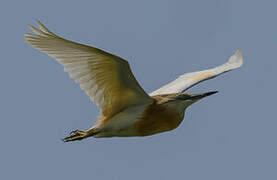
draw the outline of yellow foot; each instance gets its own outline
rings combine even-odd
[[[64,138],[63,141],[66,142],[70,141],[81,140],[85,138],[86,136],[87,138],[87,132],[85,131],[75,130],[76,131],[72,131],[70,134],[70,136]]]

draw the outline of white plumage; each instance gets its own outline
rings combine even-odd
[[[133,75],[127,61],[121,58],[103,51],[99,49],[73,42],[62,38],[49,31],[47,28],[38,21],[38,23],[40,30],[29,25],[30,29],[37,35],[29,34],[25,34],[25,39],[28,43],[57,60],[61,64],[64,66],[64,71],[68,72],[71,78],[73,78],[93,101],[99,106],[104,115],[108,115],[114,114],[128,106],[139,104],[143,104],[146,102],[152,102],[153,100],[144,91],[140,86]]]
[[[182,92],[195,85],[201,82],[215,77],[221,74],[234,69],[241,67],[243,63],[243,59],[242,54],[240,50],[237,50],[235,54],[229,58],[228,62],[226,62],[226,63],[211,69],[196,72],[188,73],[185,74],[180,76],[180,77],[173,81],[165,85],[151,93],[149,94],[152,96],[160,94],[165,94],[178,93]]]
[[[101,112],[97,122],[92,128],[87,131],[76,130],[63,140],[68,141],[80,140],[91,136],[98,137],[129,136],[145,136],[172,130],[179,126],[183,119],[186,108],[195,102],[216,92],[211,92],[195,95],[182,92],[202,81],[213,78],[225,72],[238,68],[243,64],[242,52],[239,50],[224,64],[211,69],[184,74],[175,80],[148,95],[138,83],[131,71],[129,64],[126,60],[96,48],[66,40],[54,34],[38,21],[39,30],[32,26],[28,27],[36,34],[25,34],[25,39],[29,44],[56,59],[64,67],[64,71],[68,72],[70,77],[74,79],[86,93],[99,107]]]

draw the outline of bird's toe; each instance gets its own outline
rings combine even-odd
[[[76,130],[69,133],[71,134],[63,139],[61,139],[65,142],[73,141],[77,140],[81,140],[86,137],[86,132],[84,131]]]

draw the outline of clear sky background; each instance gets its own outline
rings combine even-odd
[[[0,118],[0,179],[37,179],[41,180],[58,179],[74,180],[78,179],[117,180],[138,180],[145,179],[158,180],[179,179],[200,180],[204,179],[219,180],[249,179],[253,180],[268,179],[277,179],[277,144],[276,91],[277,41],[276,1],[240,0],[225,1],[215,0],[155,0],[116,0],[58,1],[54,0],[40,1],[36,0],[28,1],[1,0],[0,5],[0,76],[1,84],[0,105],[1,109]],[[218,89],[219,93],[192,105],[188,110],[184,121],[176,130],[148,137],[134,138],[87,139],[79,142],[64,143],[60,140],[71,131],[77,129],[86,129],[92,126],[98,115],[98,109],[63,70],[62,66],[46,55],[34,49],[24,42],[23,34],[29,31],[26,24],[34,25],[37,18],[51,30],[68,39],[98,47],[129,60],[133,72],[143,88],[149,93],[186,72],[203,70],[224,63],[239,47],[244,53],[244,67],[193,87],[189,92],[204,92]]]

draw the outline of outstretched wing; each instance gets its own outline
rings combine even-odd
[[[175,80],[155,91],[149,94],[152,96],[160,94],[165,94],[178,93],[182,92],[195,85],[201,82],[215,77],[221,74],[237,68],[241,67],[243,63],[243,58],[241,50],[237,50],[235,54],[229,58],[228,62],[227,62],[222,65],[216,67],[211,69],[196,72],[188,73],[185,74],[181,76]]]
[[[77,43],[61,38],[50,31],[38,21],[37,23],[40,29],[37,29],[31,26],[28,27],[36,34],[25,34],[25,41],[35,48],[46,53],[57,60],[61,64],[64,66],[64,71],[68,72],[71,78],[73,78],[93,101],[99,106],[104,116],[110,116],[122,110],[127,107],[139,104],[150,103],[154,100],[147,94],[145,92],[138,83],[131,71],[129,64],[126,60],[96,48]]]

